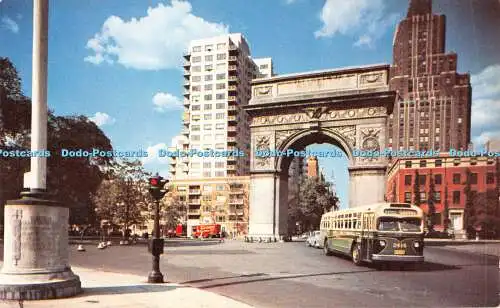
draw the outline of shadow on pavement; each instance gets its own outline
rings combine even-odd
[[[424,272],[438,271],[449,270],[457,270],[462,268],[460,266],[448,265],[443,264],[439,263],[429,262],[425,261],[424,263],[420,264],[379,264],[370,264],[367,265],[378,270],[397,271],[403,271]]]
[[[211,278],[203,279],[193,280],[182,282],[182,284],[187,284],[191,283],[192,284],[197,283],[208,282],[216,280],[220,280],[231,279],[239,278],[256,277],[261,276],[265,276],[268,274],[262,273],[257,273],[253,274],[250,274],[234,276],[230,276],[217,278]]]
[[[299,278],[308,277],[322,276],[337,275],[358,274],[360,273],[373,272],[376,270],[365,270],[361,271],[339,272],[320,273],[310,274],[302,274],[290,275],[275,277],[269,277],[250,280],[239,281],[223,283],[219,283],[210,285],[196,287],[202,289],[206,289],[232,285],[243,284],[258,282],[278,280],[287,279]],[[227,277],[221,278],[209,279],[207,280],[211,281],[222,279],[232,279],[238,278],[241,276],[236,276],[234,277]],[[266,274],[259,274],[259,276],[268,275]]]
[[[184,286],[175,286],[163,284],[164,285],[140,285],[118,286],[94,287],[83,288],[83,293],[78,296],[82,296],[105,295],[122,294],[150,293],[158,292],[162,292],[174,290],[178,288]]]

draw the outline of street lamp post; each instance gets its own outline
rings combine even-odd
[[[152,260],[152,270],[148,276],[148,283],[164,283],[164,278],[162,273],[161,273],[159,264],[160,260],[160,256],[163,252],[164,245],[164,241],[161,237],[160,230],[160,209],[159,202],[164,196],[167,192],[167,189],[163,189],[168,182],[168,180],[165,180],[160,176],[157,173],[156,176],[149,179],[149,191],[152,196],[154,200],[155,207],[154,228],[153,237],[149,243],[148,248],[153,257]]]

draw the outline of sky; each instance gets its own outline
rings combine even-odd
[[[276,73],[281,74],[342,67],[392,62],[392,42],[396,23],[406,15],[408,2],[403,0],[254,0],[250,1],[242,0],[193,0],[189,1],[127,0],[51,0],[49,16],[49,50],[48,105],[58,115],[86,115],[100,126],[117,150],[149,149],[151,157],[158,148],[170,145],[172,137],[179,134],[182,126],[182,56],[190,40],[227,33],[243,33],[249,43],[253,57],[272,57]],[[446,50],[458,54],[458,70],[471,73],[473,87],[472,128],[472,140],[480,144],[489,138],[500,137],[500,122],[496,120],[500,114],[500,0],[435,0],[433,6],[434,13],[446,15],[447,29]],[[20,73],[25,95],[31,96],[32,22],[32,0],[0,0],[0,57],[9,57]],[[348,200],[347,159],[319,160],[327,178],[331,178],[333,172],[340,197],[344,206]],[[150,157],[143,162],[148,169],[167,176],[168,160]],[[322,145],[313,149],[327,149]]]

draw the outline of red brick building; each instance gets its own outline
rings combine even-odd
[[[438,149],[445,152],[451,149],[467,149],[470,141],[471,111],[471,87],[469,74],[461,74],[457,72],[457,54],[445,52],[446,30],[446,19],[444,15],[432,14],[432,0],[410,0],[407,15],[398,25],[395,32],[393,44],[393,61],[390,74],[390,87],[397,92],[398,98],[395,104],[393,113],[389,118],[387,140],[388,147],[397,150],[407,149],[412,150]]]
[[[465,207],[467,196],[465,189],[469,181],[472,194],[497,189],[499,159],[485,156],[465,157],[451,157],[446,153],[441,153],[439,157],[425,158],[399,158],[393,161],[388,170],[388,174],[386,194],[386,199],[392,202],[405,202],[416,203],[416,186],[415,181],[418,174],[418,190],[421,206],[428,214],[428,203],[431,186],[430,181],[431,175],[434,182],[434,195],[436,230],[443,230],[445,222],[445,203],[447,199],[450,227],[455,230],[455,234],[464,234]],[[470,177],[468,182],[468,172]]]

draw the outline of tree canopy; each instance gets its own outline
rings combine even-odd
[[[303,176],[300,180],[298,198],[298,203],[289,203],[289,227],[294,227],[297,222],[302,226],[302,230],[313,230],[318,228],[320,223],[322,214],[333,209],[338,209],[339,198],[334,194],[330,188],[331,184],[318,177],[311,177]]]

